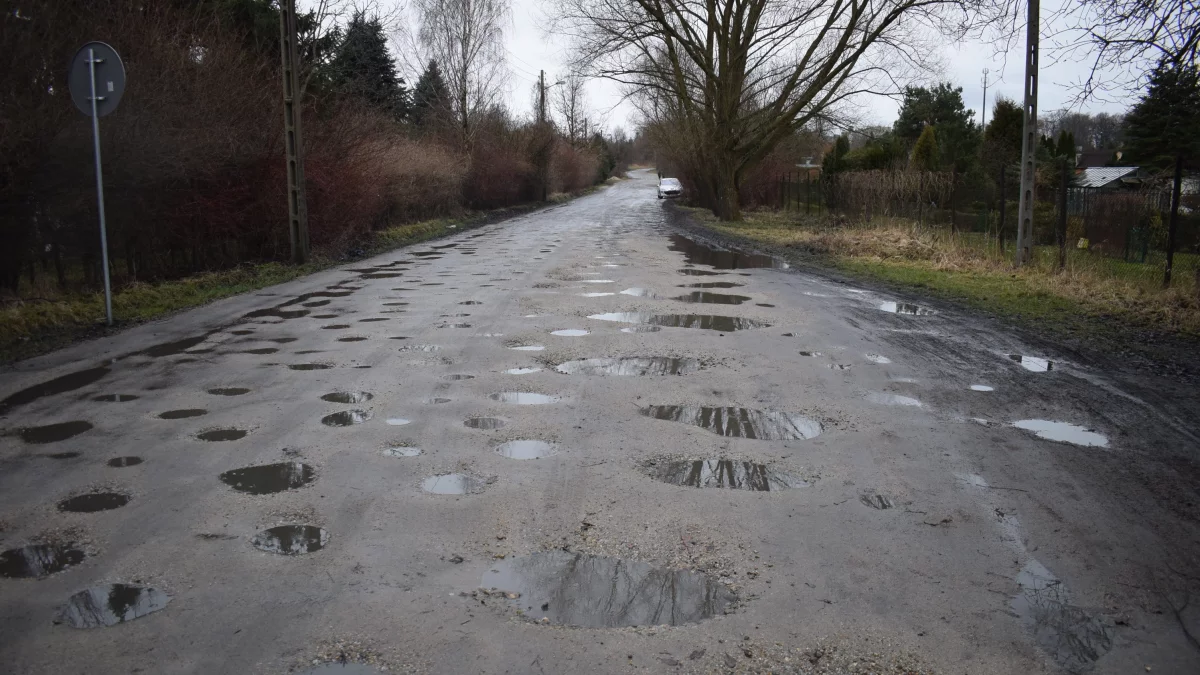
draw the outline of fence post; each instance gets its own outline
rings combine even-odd
[[[1164,288],[1169,287],[1171,282],[1177,228],[1178,214],[1181,195],[1182,164],[1183,158],[1182,151],[1176,157],[1171,205],[1171,211],[1169,219],[1167,249],[1167,257],[1163,284]]]
[[[1059,213],[1057,233],[1058,253],[1058,270],[1064,270],[1066,262],[1066,239],[1068,218],[1067,213],[1069,181],[1069,174],[1070,168],[1068,162],[1063,158],[1062,163],[1060,196],[1059,201]]]
[[[810,213],[811,201],[811,174],[806,172],[806,192],[805,196],[806,200],[806,206],[805,213],[808,214]]]
[[[1006,173],[1006,167],[1001,166],[1000,173],[999,187],[1000,197],[999,213],[998,232],[998,243],[1001,254],[1004,254],[1005,242],[1005,227],[1006,205],[1005,183]]]

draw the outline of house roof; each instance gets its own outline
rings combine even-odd
[[[1077,153],[1077,168],[1103,167],[1114,157],[1114,151],[1110,149],[1104,149],[1102,150],[1090,150]]]
[[[1135,173],[1139,167],[1088,167],[1078,173],[1075,180],[1076,186],[1087,188],[1098,188]]]

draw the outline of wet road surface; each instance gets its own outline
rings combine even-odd
[[[674,229],[645,174],[574,202],[235,298],[19,364],[0,375],[0,672],[183,673],[388,672],[486,673],[790,671],[839,661],[886,664],[915,658],[933,671],[968,672],[1200,672],[1200,653],[1186,634],[1200,634],[1196,394],[1173,382],[1116,373],[1022,341],[960,312],[807,274],[771,257],[715,247]],[[351,669],[325,663],[340,657],[370,662]]]

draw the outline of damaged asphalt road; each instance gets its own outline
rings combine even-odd
[[[958,310],[828,279],[769,256],[729,249],[670,228],[650,174],[636,171],[632,179],[574,202],[252,293],[18,364],[0,375],[0,666],[8,673],[178,673],[397,672],[486,673],[762,672],[1183,673],[1200,671],[1198,395],[1177,382],[1103,366],[1027,342]]]

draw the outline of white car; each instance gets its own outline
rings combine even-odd
[[[659,183],[658,190],[658,199],[679,197],[682,193],[682,184],[675,178],[662,178]]]

